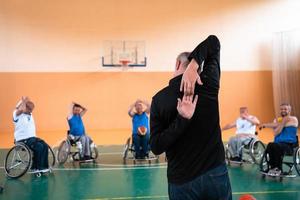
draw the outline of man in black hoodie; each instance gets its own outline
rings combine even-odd
[[[170,80],[169,85],[157,93],[152,100],[150,119],[150,128],[151,132],[150,141],[151,149],[155,155],[165,152],[168,160],[168,179],[169,197],[171,200],[194,199],[219,200],[231,200],[232,196],[231,187],[225,162],[224,151],[219,123],[219,110],[218,99],[220,75],[220,43],[217,37],[211,35],[197,46],[191,53],[186,52],[182,53],[177,57],[174,78]],[[203,64],[203,68],[199,67]]]

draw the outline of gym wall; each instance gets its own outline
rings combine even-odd
[[[88,108],[84,121],[88,132],[98,144],[122,144],[130,136],[131,120],[127,114],[128,106],[138,98],[149,100],[160,89],[166,86],[173,73],[176,55],[183,51],[191,50],[209,35],[214,34],[218,36],[222,44],[221,57],[222,72],[220,98],[221,124],[232,122],[237,116],[239,106],[248,106],[251,113],[257,116],[263,121],[270,121],[273,117],[272,78],[271,67],[272,45],[272,34],[277,31],[290,29],[297,23],[299,6],[295,1],[275,1],[259,0],[251,1],[227,0],[216,1],[182,0],[147,1],[133,0],[98,1],[77,1],[65,0],[61,1],[39,0],[20,1],[14,0],[1,0],[0,15],[0,128],[1,137],[0,147],[7,147],[13,145],[13,133],[12,112],[16,103],[23,94],[29,96],[36,104],[34,115],[39,136],[53,145],[65,137],[67,126],[66,118],[70,102],[75,100]],[[105,68],[101,66],[102,47],[104,40],[142,40],[146,42],[147,67],[130,69],[126,72],[113,68]]]

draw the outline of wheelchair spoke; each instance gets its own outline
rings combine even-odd
[[[300,176],[300,147],[299,147],[295,149],[294,158],[294,166],[299,176]]]
[[[16,146],[11,149],[8,153],[5,160],[5,171],[8,177],[15,178],[22,176],[27,171],[30,166],[31,160],[31,153],[24,144],[16,144]]]
[[[263,158],[264,153],[265,149],[265,147],[263,143],[259,141],[254,141],[252,145],[251,146],[250,154],[252,158],[254,163],[259,164],[260,162]]]
[[[71,145],[65,140],[60,144],[57,155],[57,160],[59,164],[62,164],[66,162],[70,153],[71,147]]]
[[[14,151],[13,157],[11,161],[11,164],[12,166],[15,161],[15,158],[14,160],[16,152]]]
[[[14,165],[12,165],[9,169],[9,170],[13,169],[18,166],[22,164],[22,162],[19,162]]]

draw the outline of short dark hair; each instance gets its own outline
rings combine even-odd
[[[291,105],[289,103],[283,102],[285,103],[281,103],[280,106],[280,107],[283,106],[287,106],[291,112],[292,108]]]
[[[248,107],[244,106],[242,107],[240,107],[240,111],[243,110],[248,110]]]
[[[284,102],[285,103],[281,103],[280,106],[292,106],[288,103]]]
[[[77,107],[80,108],[82,107],[80,105],[75,103],[73,106],[73,109]]]
[[[177,57],[177,60],[181,62],[184,67],[187,67],[189,63],[190,62],[189,57],[191,53],[189,52],[184,52],[180,53]]]

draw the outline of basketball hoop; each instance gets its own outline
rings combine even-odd
[[[122,67],[128,67],[128,64],[132,61],[128,60],[119,60],[119,62],[120,62]]]

